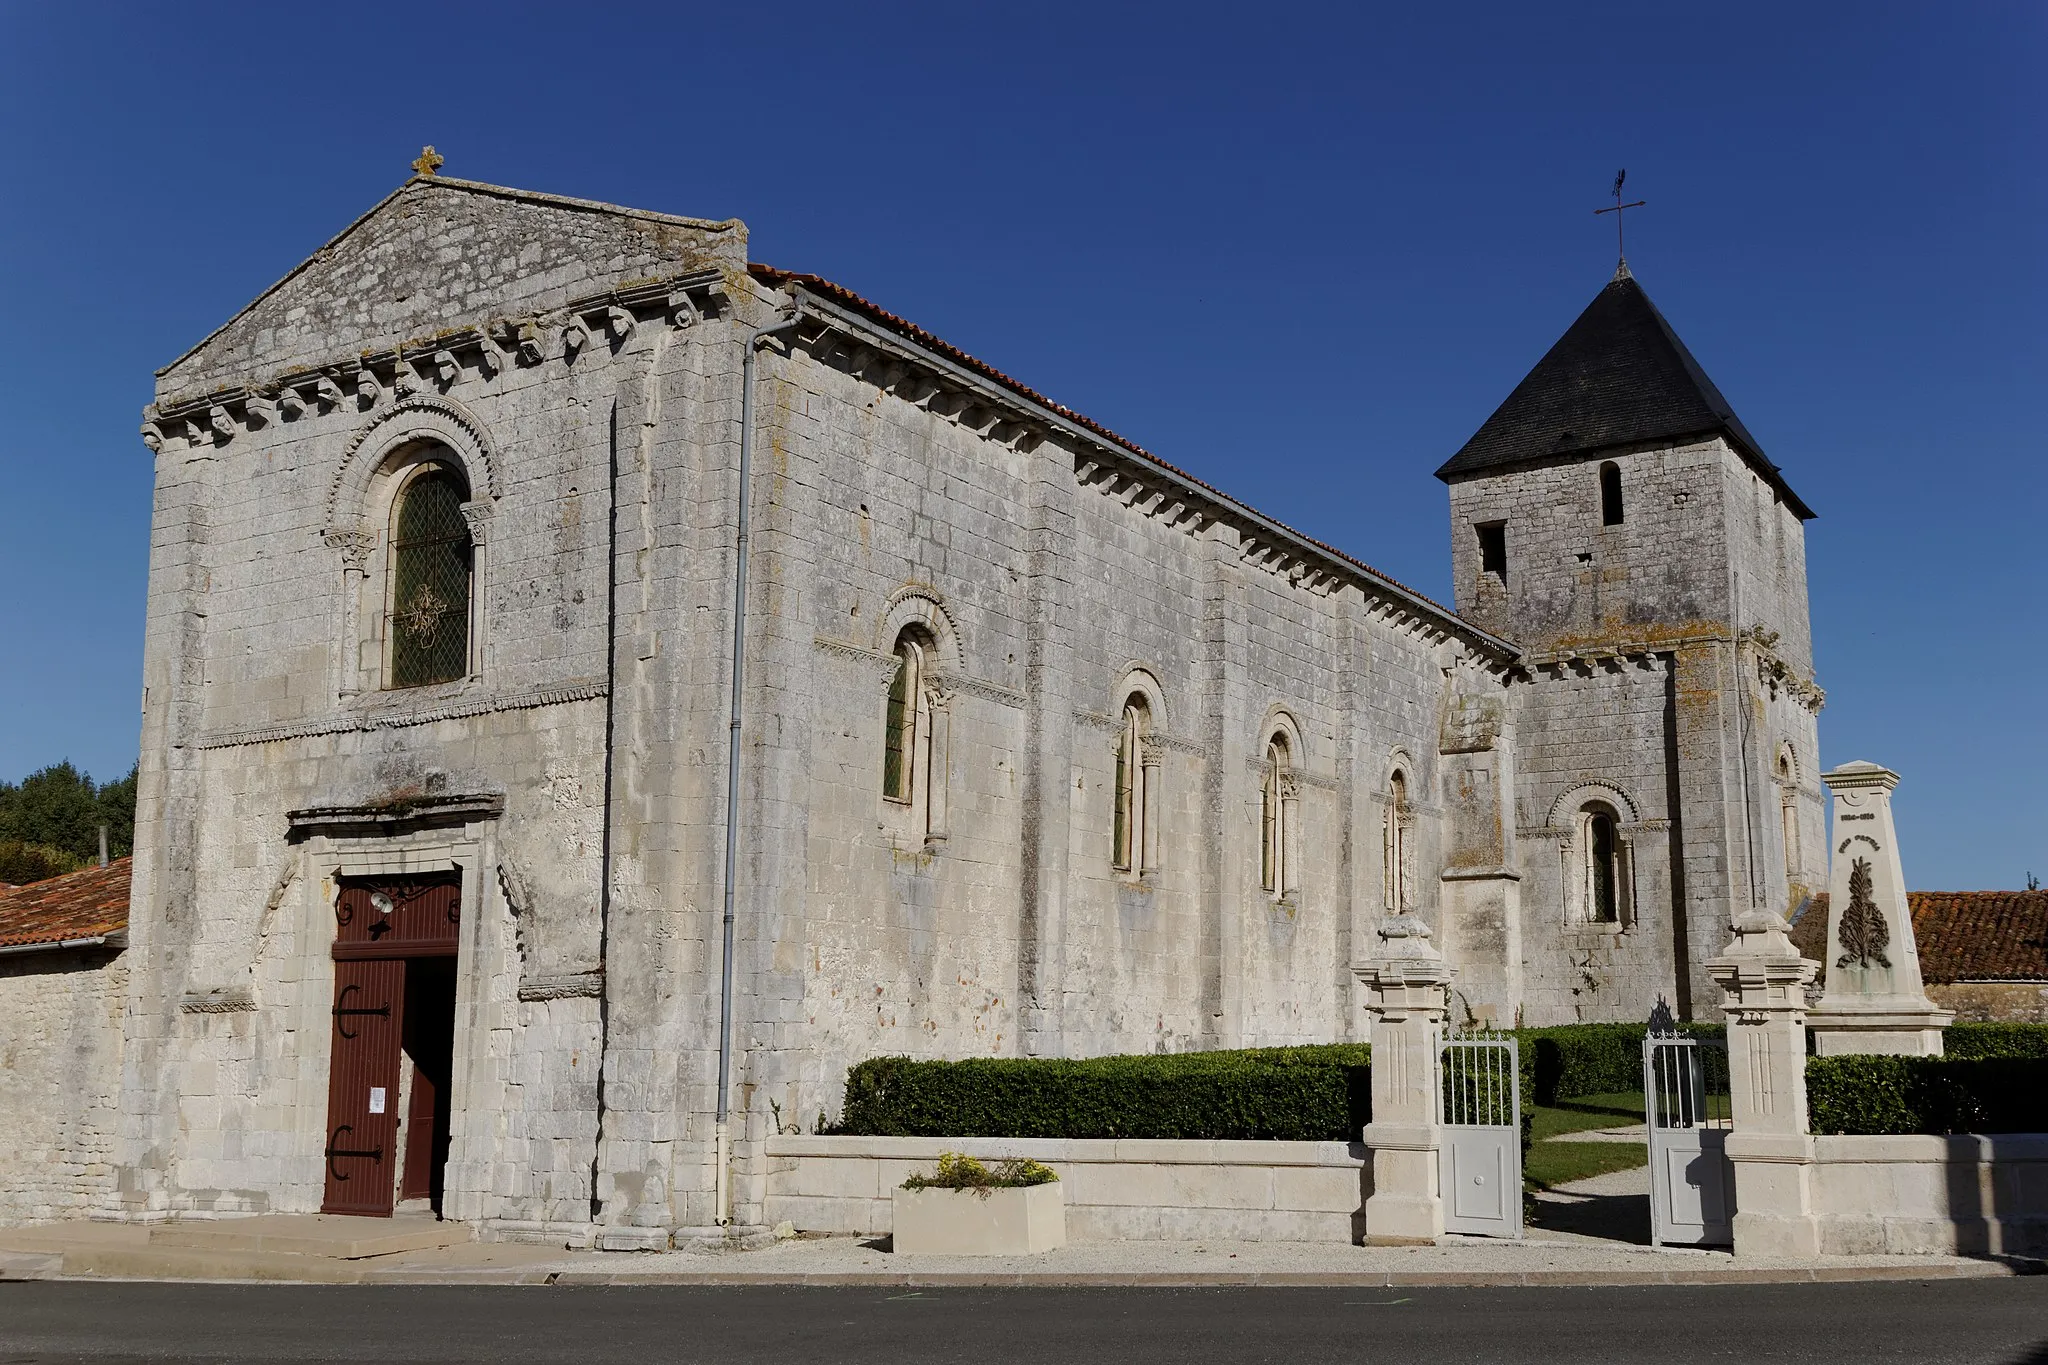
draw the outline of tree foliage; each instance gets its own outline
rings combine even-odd
[[[14,841],[67,855],[79,867],[98,860],[100,827],[107,825],[109,857],[121,857],[133,852],[137,773],[133,768],[123,779],[99,785],[67,761],[37,770],[18,784],[0,782],[0,841]],[[42,875],[54,875],[72,868],[62,867]],[[26,871],[31,863],[19,864]]]
[[[83,862],[65,851],[16,839],[0,838],[0,884],[21,885],[74,871],[83,866]]]

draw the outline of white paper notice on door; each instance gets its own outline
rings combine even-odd
[[[372,1087],[369,1093],[369,1113],[374,1114],[383,1114],[386,1110],[386,1087]]]

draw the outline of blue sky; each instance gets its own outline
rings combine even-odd
[[[1905,774],[1897,799],[1908,881],[1927,888],[2009,887],[2048,869],[2048,576],[2043,557],[2043,107],[2048,9],[2036,4],[1330,6],[539,6],[494,3],[387,7],[8,5],[0,8],[0,412],[0,778],[67,757],[105,778],[135,757],[151,466],[135,432],[154,369],[182,352],[398,183],[422,143],[436,143],[453,175],[751,224],[754,258],[836,278],[1265,510],[1449,601],[1446,491],[1432,476],[1600,287],[1613,269],[1611,219],[1593,219],[1617,167],[1629,168],[1631,266],[1819,518],[1808,530],[1824,764],[1869,757]]]

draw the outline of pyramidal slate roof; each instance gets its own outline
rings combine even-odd
[[[1722,435],[1803,520],[1815,515],[1792,490],[1624,263],[1610,282],[1465,445],[1436,472],[1440,479],[1557,456],[1584,455],[1624,445]]]

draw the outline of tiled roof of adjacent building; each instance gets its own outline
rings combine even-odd
[[[127,930],[132,859],[124,856],[103,867],[96,866],[0,892],[0,949],[58,945],[83,940],[103,939]]]
[[[1662,441],[1722,435],[1803,520],[1814,515],[1790,488],[1715,385],[1624,265],[1579,317],[1462,448],[1436,472],[1441,479],[1556,456],[1590,456],[1602,450]]]
[[[1925,982],[1937,984],[1971,981],[2048,981],[2048,890],[2034,891],[1911,892],[1907,896]],[[1804,956],[1822,961],[1824,970],[1830,958],[1827,941],[1828,896],[1816,896],[1794,925],[1791,939]]]

